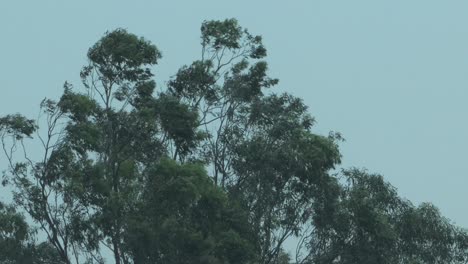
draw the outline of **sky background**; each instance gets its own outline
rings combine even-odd
[[[271,76],[281,79],[276,92],[288,92],[304,99],[317,121],[315,132],[327,135],[330,130],[341,132],[346,140],[341,146],[344,167],[354,166],[381,174],[398,189],[400,194],[417,204],[428,201],[439,207],[443,214],[458,224],[468,228],[468,157],[467,153],[468,145],[468,1],[396,0],[390,1],[368,0],[339,1],[327,0],[256,1],[248,0],[226,1],[104,1],[0,1],[0,115],[19,112],[31,117],[37,117],[39,103],[44,97],[59,98],[63,83],[67,80],[80,89],[79,71],[86,63],[86,52],[106,31],[122,27],[153,42],[164,54],[155,70],[157,83],[161,87],[182,66],[200,57],[199,30],[203,20],[235,18],[252,33],[262,35],[267,48]],[[0,199],[6,196],[6,189],[1,189]],[[4,164],[4,156],[0,155],[0,164]]]

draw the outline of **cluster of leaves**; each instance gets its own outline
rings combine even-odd
[[[316,229],[306,242],[311,250],[307,251],[309,255],[305,258],[304,263],[399,263],[467,263],[468,236],[467,232],[453,225],[445,218],[441,216],[437,208],[430,204],[424,203],[416,207],[398,196],[395,188],[385,181],[382,176],[368,173],[362,170],[350,169],[342,172],[347,181],[340,193],[337,206],[322,217],[314,219]]]
[[[27,263],[40,264],[44,263],[57,264],[63,264],[58,255],[54,247],[47,242],[44,242],[37,245],[32,238],[34,235],[34,231],[30,229],[23,215],[17,212],[13,206],[9,206],[0,202],[0,263],[10,264],[11,263]]]
[[[447,222],[432,205],[426,204],[416,207],[398,197],[396,191],[379,176],[356,170],[343,171],[344,181],[332,172],[342,159],[337,145],[342,137],[336,132],[324,137],[313,132],[314,121],[301,99],[288,94],[268,92],[279,81],[267,75],[266,51],[261,38],[240,27],[234,18],[222,21],[205,21],[201,28],[201,58],[187,66],[183,66],[159,93],[155,93],[156,83],[151,69],[162,56],[155,45],[122,29],[106,33],[88,52],[89,63],[81,72],[84,91],[78,92],[66,82],[62,97],[57,101],[46,99],[41,104],[42,120],[30,120],[20,115],[0,117],[0,136],[9,167],[3,181],[14,188],[14,202],[31,220],[47,240],[39,244],[32,240],[34,236],[21,214],[4,205],[0,206],[0,260],[27,263],[81,263],[103,263],[102,251],[105,247],[112,252],[115,263],[207,263],[286,264],[292,261],[285,249],[285,241],[292,238],[298,239],[296,263],[464,263],[468,255],[468,234]],[[44,148],[43,156],[37,160],[30,158],[24,142],[35,134]]]

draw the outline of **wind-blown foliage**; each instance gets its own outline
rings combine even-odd
[[[303,101],[287,93],[280,94],[270,91],[279,81],[268,76],[267,51],[260,37],[241,27],[234,18],[221,21],[204,21],[201,27],[201,51],[198,60],[183,66],[157,93],[153,70],[163,55],[154,44],[123,29],[108,32],[87,52],[88,62],[81,72],[82,90],[76,89],[67,82],[59,100],[44,99],[41,104],[41,120],[31,120],[19,114],[0,117],[0,137],[8,166],[2,181],[13,188],[14,204],[18,209],[0,203],[0,262],[9,263],[104,263],[103,250],[109,250],[115,263],[287,264],[294,259],[296,263],[467,263],[468,234],[445,219],[434,206],[427,204],[416,206],[399,197],[395,189],[380,176],[354,169],[335,172],[341,161],[339,144],[342,139],[339,133],[321,135],[314,132],[314,120]],[[27,148],[29,140],[38,140],[44,151],[39,158],[33,158]],[[297,250],[293,255],[285,246],[285,241],[297,241]],[[36,242],[36,232],[45,237],[44,241]]]

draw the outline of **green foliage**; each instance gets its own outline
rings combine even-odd
[[[240,46],[239,40],[242,34],[242,28],[240,27],[235,19],[228,19],[224,21],[205,21],[202,25],[201,29],[202,37],[202,45],[210,45],[216,47],[224,46],[231,49],[238,49]]]
[[[12,136],[14,139],[19,140],[23,139],[25,137],[30,137],[36,130],[36,126],[34,120],[30,120],[23,116],[19,114],[9,115],[0,118],[0,130],[3,135],[3,137],[7,135]]]
[[[254,256],[251,242],[247,239],[250,235],[245,214],[231,207],[225,194],[212,183],[201,164],[178,164],[172,160],[163,159],[145,172],[147,182],[143,195],[136,212],[132,214],[129,221],[136,224],[130,226],[127,236],[127,244],[134,256],[135,261],[142,263],[248,263],[253,260]]]
[[[28,253],[26,252],[27,248],[26,242],[27,244],[29,237],[29,228],[25,221],[23,216],[17,213],[13,207],[0,203],[0,262],[15,261],[20,261],[20,259],[25,258]]]
[[[307,220],[314,212],[315,208],[322,204],[331,203],[338,193],[327,190],[333,190],[332,186],[336,186],[336,181],[327,172],[340,162],[340,155],[335,141],[331,138],[313,134],[311,130],[313,121],[307,112],[307,108],[300,99],[284,94],[280,96],[275,95],[263,96],[240,110],[238,123],[246,130],[240,130],[236,127],[228,129],[228,148],[235,177],[228,189],[231,194],[244,202],[251,213],[250,221],[259,237],[256,246],[261,253],[262,263],[273,263],[278,257],[284,242],[288,237],[299,235]]]
[[[68,114],[71,121],[77,123],[86,122],[90,117],[99,112],[99,105],[93,99],[86,95],[80,94],[73,92],[70,86],[66,85],[65,86],[64,92],[58,104],[58,106],[63,113]]]
[[[190,102],[196,105],[198,100],[197,98],[204,98],[207,102],[214,103],[216,99],[217,101],[216,88],[212,86],[216,83],[216,76],[212,73],[213,69],[213,65],[212,61],[195,61],[189,66],[182,67],[177,73],[175,79],[169,81],[169,88],[170,92],[179,98],[188,98],[194,101]]]
[[[106,81],[119,83],[126,80],[135,81],[142,79],[146,79],[152,76],[149,68],[141,67],[145,65],[157,64],[157,60],[161,58],[161,54],[156,47],[148,41],[133,34],[128,33],[125,29],[118,29],[107,33],[106,32],[105,36],[92,47],[88,50],[88,57],[92,64],[102,75]]]
[[[8,166],[2,182],[12,186],[16,208],[0,203],[0,263],[104,263],[101,254],[105,246],[112,252],[115,263],[286,264],[294,257],[285,251],[285,240],[298,240],[295,262],[304,264],[405,263],[466,263],[468,259],[468,232],[451,224],[432,204],[414,205],[398,196],[397,191],[380,176],[355,169],[344,170],[340,175],[332,172],[342,160],[338,145],[342,138],[340,134],[319,135],[313,131],[314,120],[303,101],[287,93],[279,94],[270,91],[279,81],[268,76],[268,65],[263,59],[267,53],[260,36],[252,35],[233,18],[222,21],[204,21],[201,28],[201,57],[183,67],[157,92],[152,68],[162,56],[154,44],[123,29],[107,32],[88,52],[89,63],[80,73],[85,90],[79,92],[66,82],[60,100],[44,99],[41,103],[41,120],[30,120],[18,114],[0,117],[0,137]],[[37,161],[31,158],[24,142],[36,133],[44,151]],[[35,242],[36,230],[46,237],[46,241]],[[22,213],[26,213],[33,227],[28,225]]]
[[[175,97],[162,94],[156,102],[156,111],[160,120],[161,129],[165,131],[168,137],[174,141],[176,150],[175,155],[185,156],[192,150],[193,150],[199,140],[196,128],[198,123],[198,113],[190,109],[188,105],[182,103]]]
[[[369,174],[367,172],[355,169],[342,172],[348,181],[340,195],[340,201],[335,208],[332,216],[327,219],[327,224],[318,224],[314,235],[309,243],[310,254],[307,263],[414,263],[466,263],[468,233],[454,226],[441,216],[438,211],[433,205],[423,204],[416,208],[409,202],[398,197],[396,190],[379,175]]]
[[[249,34],[247,30],[243,30],[238,24],[237,19],[227,19],[223,21],[205,21],[201,27],[201,32],[202,46],[204,47],[208,46],[214,49],[220,49],[224,47],[231,50],[242,48],[245,44],[245,42],[249,42],[249,56],[256,59],[261,58],[266,56],[266,50],[261,42],[262,38],[259,36],[253,36]]]
[[[42,243],[35,245],[32,239],[32,231],[28,225],[23,215],[17,212],[13,206],[7,205],[0,202],[0,263],[44,264],[62,264],[56,250],[48,243]]]

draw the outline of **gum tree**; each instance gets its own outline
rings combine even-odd
[[[345,170],[340,176],[333,171],[342,161],[338,146],[342,139],[339,133],[320,135],[314,132],[314,120],[302,100],[287,93],[279,94],[271,90],[279,81],[268,76],[267,51],[260,36],[252,34],[233,18],[222,21],[204,21],[201,27],[201,50],[199,59],[182,67],[157,93],[153,70],[162,56],[157,47],[149,41],[121,29],[108,32],[87,52],[88,63],[81,72],[82,90],[65,83],[62,96],[57,100],[42,100],[39,120],[32,120],[18,114],[0,116],[0,137],[8,166],[2,181],[13,188],[15,205],[22,210],[48,240],[39,249],[63,263],[103,263],[101,254],[106,247],[117,264],[138,263],[252,263],[270,264],[291,262],[291,256],[284,247],[285,241],[293,237],[297,242],[296,263],[462,263],[466,262],[467,235],[465,231],[450,224],[433,206],[426,204],[416,207],[398,196],[395,190],[379,176],[356,170]],[[21,251],[28,246],[26,233],[20,227],[26,222],[15,212],[5,208],[1,219],[22,232],[2,231],[6,240],[16,236],[11,245]],[[28,148],[30,140],[38,142],[42,149],[41,157],[33,156]],[[7,245],[0,240],[0,254]]]

